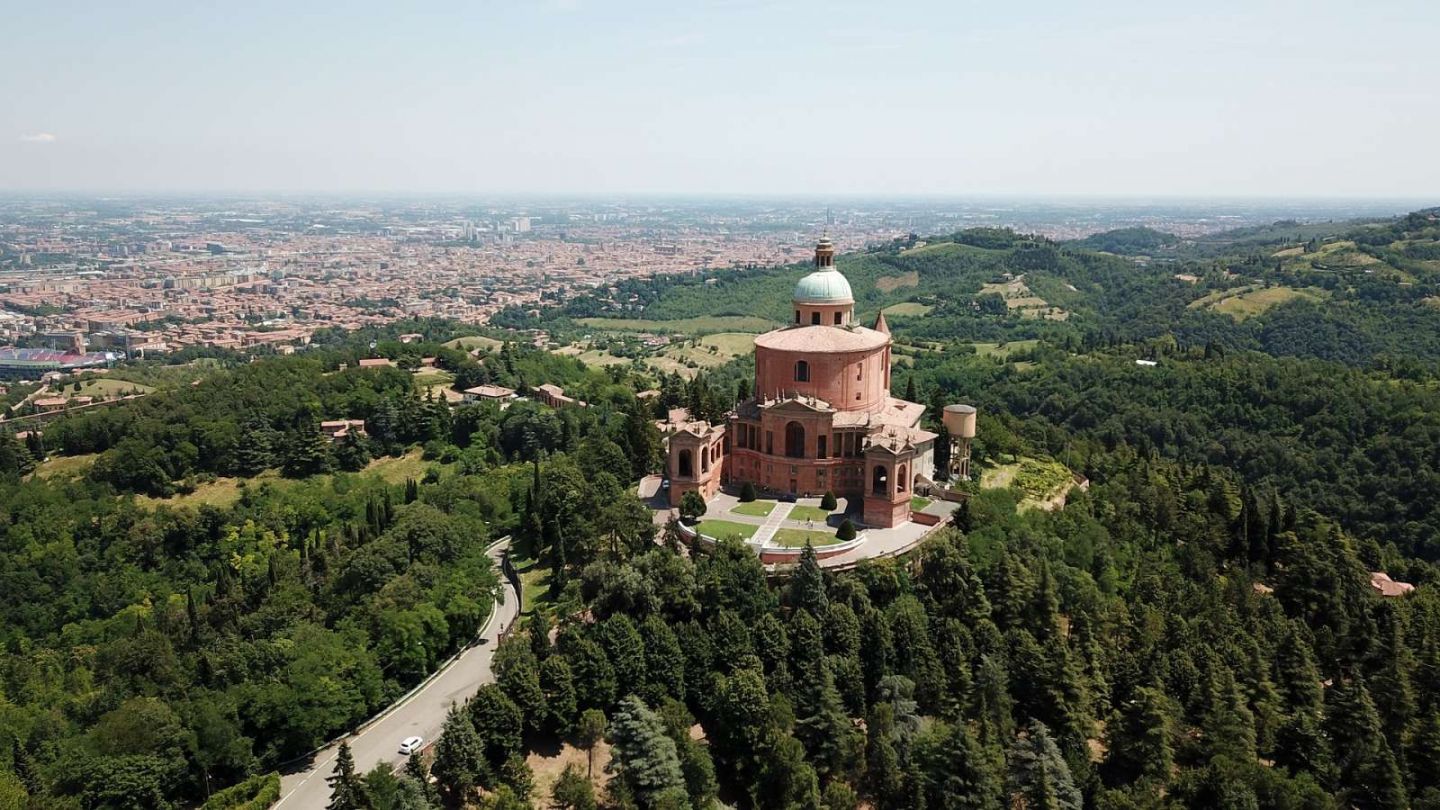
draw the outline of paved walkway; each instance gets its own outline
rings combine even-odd
[[[752,538],[751,542],[762,546],[768,544],[780,527],[795,505],[793,503],[777,502],[776,506],[767,517],[763,525]]]

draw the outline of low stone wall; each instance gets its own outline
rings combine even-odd
[[[927,526],[934,526],[938,524],[943,520],[942,516],[924,513],[922,512],[912,511],[911,516],[911,520],[916,523]]]

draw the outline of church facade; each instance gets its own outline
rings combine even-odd
[[[724,485],[738,487],[747,482],[768,493],[819,496],[830,490],[840,497],[863,498],[863,523],[877,527],[892,527],[910,520],[911,498],[917,482],[934,477],[934,445],[938,435],[921,427],[925,406],[890,396],[891,336],[882,311],[870,328],[855,323],[853,294],[847,279],[834,267],[834,248],[826,238],[817,245],[813,271],[798,282],[793,295],[793,324],[756,337],[754,397],[740,403],[721,426],[696,421],[681,426],[670,438],[668,454],[671,505],[677,505],[687,491],[699,491],[707,501]]]

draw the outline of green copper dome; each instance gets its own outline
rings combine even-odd
[[[852,290],[848,280],[832,266],[822,268],[803,277],[796,285],[793,297],[796,304],[848,304],[854,302]]]

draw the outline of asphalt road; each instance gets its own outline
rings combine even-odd
[[[494,681],[491,662],[500,632],[514,623],[517,617],[519,598],[503,574],[500,579],[504,590],[503,604],[497,604],[478,642],[466,650],[444,670],[430,680],[418,691],[391,707],[383,717],[347,739],[355,760],[357,772],[363,773],[385,760],[399,767],[405,759],[398,751],[401,740],[411,736],[421,736],[428,746],[438,738],[450,705],[462,703],[476,692],[479,686]],[[283,775],[281,786],[281,799],[274,807],[289,810],[322,810],[329,802],[330,790],[326,779],[332,774],[339,743],[317,752],[309,770]],[[497,561],[508,546],[508,541],[494,545],[488,553]]]

